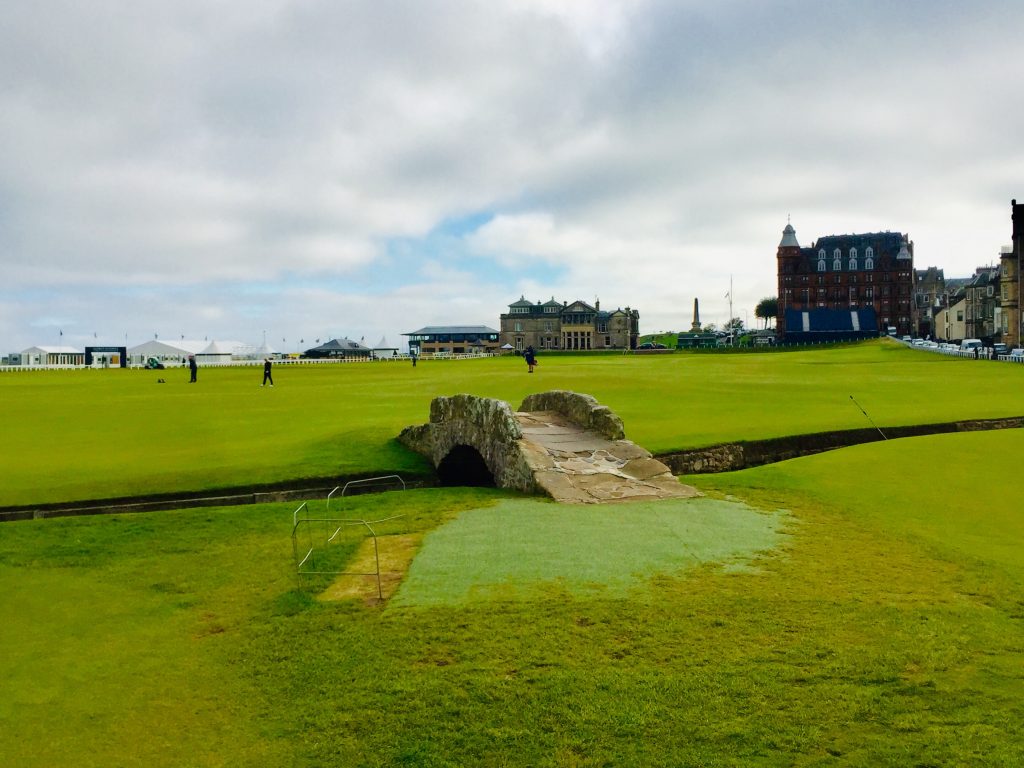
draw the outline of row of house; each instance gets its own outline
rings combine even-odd
[[[937,266],[921,270],[914,269],[914,247],[908,235],[894,231],[821,237],[807,248],[801,247],[791,224],[787,224],[777,250],[778,304],[777,335],[786,342],[861,338],[887,334],[929,337],[945,341],[978,338],[989,344],[1001,341],[1011,347],[1020,346],[1022,335],[1020,296],[1021,253],[1024,248],[1024,205],[1011,200],[1012,245],[1003,248],[998,264],[978,268],[973,276],[948,280]]]
[[[1000,341],[1010,348],[1021,346],[1022,332],[1019,301],[1020,293],[1021,255],[1024,248],[1024,204],[1011,203],[1012,244],[1001,249],[998,263],[978,267],[973,275],[965,278],[945,278],[943,270],[933,266],[917,272],[915,293],[916,335],[944,341],[957,341],[967,338],[981,339],[987,346]]]

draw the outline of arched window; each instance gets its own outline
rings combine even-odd
[[[819,259],[825,259],[826,257],[826,253],[824,249],[822,248],[823,249],[819,249],[818,255]]]
[[[865,259],[865,269],[872,270],[874,265],[873,262],[873,258],[868,254]],[[867,252],[870,253],[870,247]]]
[[[855,256],[849,259],[849,270],[853,271],[857,270],[857,260]]]
[[[818,262],[818,272],[826,272],[826,262],[824,258],[820,258]]]
[[[868,246],[865,251],[865,254],[866,258],[873,258],[873,248],[870,246]]]
[[[838,247],[834,249],[833,256],[834,259],[840,259],[842,254],[841,255],[841,251]]]
[[[858,254],[857,250],[855,247],[851,247],[849,253],[850,258],[857,258]]]
[[[836,256],[833,261],[833,270],[837,272],[841,270],[841,261],[840,257]]]

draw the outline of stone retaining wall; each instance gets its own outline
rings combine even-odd
[[[656,457],[669,466],[675,475],[713,473],[737,470],[864,443],[897,438],[957,432],[965,432],[1024,427],[1024,416],[1000,419],[976,420],[923,425],[881,428],[881,432],[873,428],[817,433],[756,441],[743,441],[660,455]]]

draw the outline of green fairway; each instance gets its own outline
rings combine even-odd
[[[731,474],[684,478],[708,494],[701,500],[571,508],[495,491],[458,489],[385,494],[335,501],[334,515],[371,519],[398,516],[379,531],[423,543],[395,597],[381,608],[358,599],[324,600],[331,576],[297,579],[292,558],[292,504],[12,523],[0,525],[0,668],[0,753],[15,766],[200,765],[555,765],[1009,765],[1024,761],[1024,520],[1015,490],[1024,431],[1009,430],[881,442]],[[201,369],[197,386],[179,371],[88,371],[0,375],[0,417],[5,423],[3,504],[190,490],[385,470],[425,472],[424,462],[392,441],[404,425],[426,421],[431,397],[465,391],[518,402],[530,392],[557,387],[591,393],[623,416],[629,436],[655,452],[744,439],[865,426],[850,393],[883,425],[1020,415],[1023,367],[947,359],[880,342],[818,351],[736,355],[548,356],[531,378],[519,359],[280,368],[275,389],[259,389],[259,369]],[[356,555],[362,540],[351,534],[333,548],[339,564]]]
[[[462,602],[536,598],[553,589],[577,596],[625,597],[657,576],[673,576],[701,564],[715,563],[736,569],[748,566],[754,556],[780,545],[781,515],[758,512],[740,503],[698,498],[583,507],[528,500],[506,501],[486,509],[471,510],[428,537],[393,605],[404,606],[455,604]]]
[[[504,399],[517,406],[527,393],[549,389],[569,389],[594,395],[624,418],[628,437],[657,453],[740,439],[754,439],[868,425],[849,397],[853,393],[879,425],[899,425],[1024,414],[1024,366],[981,363],[923,353],[884,340],[848,347],[783,353],[542,356],[536,375],[528,376],[520,358],[424,362],[414,369],[404,362],[321,366],[278,366],[275,388],[262,389],[260,368],[202,368],[196,385],[189,385],[186,371],[97,370],[0,374],[0,417],[5,429],[0,451],[5,483],[0,484],[0,506],[214,489],[324,477],[396,471],[415,474],[429,471],[423,459],[393,441],[402,427],[427,421],[432,397],[463,392]]]
[[[1016,494],[990,479],[1015,477],[1024,446],[1024,431],[1011,430],[876,443],[731,474],[690,478],[710,496],[692,503],[569,508],[494,491],[460,489],[415,491],[341,500],[334,514],[372,519],[401,514],[386,532],[427,534],[400,594],[383,608],[359,600],[319,601],[330,579],[295,581],[290,540],[293,504],[8,523],[0,527],[0,659],[0,754],[17,766],[340,765],[362,766],[1015,765],[1024,760],[1024,527]],[[764,511],[717,501],[730,494]],[[956,469],[932,470],[947,459]]]

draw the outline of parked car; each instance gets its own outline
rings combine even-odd
[[[1001,342],[996,342],[998,343],[994,343],[992,347],[994,355],[1004,355],[1008,354],[1009,349],[1007,345]]]
[[[911,336],[907,335],[905,335],[900,339],[904,342],[911,342]]]
[[[1014,358],[1024,358],[1024,348],[1015,348],[1010,351],[1009,355]]]
[[[980,339],[963,339],[959,348],[964,351],[971,351],[977,349],[981,349],[983,345]]]
[[[925,343],[924,339],[920,338],[915,338],[911,340],[911,344],[915,346],[921,346]]]

